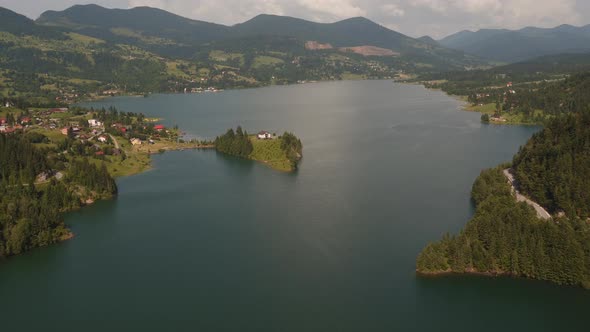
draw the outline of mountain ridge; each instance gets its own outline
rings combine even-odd
[[[267,14],[260,14],[247,21],[230,26],[195,20],[150,7],[139,7],[128,9],[110,9],[95,5],[77,5],[62,11],[46,11],[36,21],[39,25],[61,27],[75,30],[90,36],[116,42],[130,42],[141,39],[138,35],[163,39],[183,44],[157,51],[157,46],[140,43],[141,47],[148,47],[151,51],[181,53],[185,56],[196,53],[200,45],[233,39],[263,35],[272,36],[294,37],[303,42],[312,41],[330,44],[337,48],[367,46],[373,46],[390,50],[395,54],[415,57],[421,61],[434,62],[443,65],[461,66],[465,64],[481,63],[471,56],[465,56],[464,52],[445,48],[437,44],[422,41],[389,29],[364,17],[354,17],[331,23],[319,23],[293,17]]]
[[[526,27],[518,30],[496,29],[481,29],[476,31],[464,30],[443,38],[438,41],[443,46],[466,52],[489,60],[512,63],[531,59],[539,56],[569,53],[586,52],[590,51],[590,25],[577,27],[572,25],[563,24],[552,28]]]

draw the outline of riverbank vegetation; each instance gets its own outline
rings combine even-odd
[[[472,196],[476,206],[475,215],[458,235],[445,235],[442,240],[428,245],[417,257],[417,272],[425,274],[460,273],[475,273],[518,276],[549,281],[567,285],[580,285],[590,289],[590,225],[588,221],[590,189],[587,176],[590,172],[590,110],[562,116],[550,120],[544,130],[533,136],[514,158],[513,166],[520,189],[554,214],[553,220],[546,221],[538,219],[533,209],[525,203],[517,203],[502,170],[506,166],[484,171],[473,184]]]
[[[587,92],[590,85],[590,61],[588,55],[581,55],[575,56],[563,55],[534,60],[529,63],[523,63],[483,70],[441,73],[421,76],[417,80],[422,83],[428,88],[439,89],[451,95],[459,96],[467,102],[466,110],[482,113],[482,121],[499,124],[543,124],[554,116],[582,111],[590,101],[590,96]]]
[[[272,135],[268,138],[260,139],[255,135],[249,135],[239,127],[235,131],[232,129],[228,130],[225,134],[216,138],[215,143],[216,149],[220,152],[239,157],[253,160],[261,162],[274,169],[285,171],[293,171],[297,169],[298,164],[302,157],[302,143],[296,136],[291,133],[286,132],[281,136]]]

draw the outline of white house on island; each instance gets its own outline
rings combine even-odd
[[[262,131],[258,133],[257,136],[258,139],[271,139],[272,137],[273,136],[269,133],[270,132]]]

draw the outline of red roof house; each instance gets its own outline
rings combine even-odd
[[[163,125],[155,125],[154,128],[155,130],[160,131],[164,130],[165,128],[165,126]]]

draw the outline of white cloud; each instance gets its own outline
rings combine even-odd
[[[389,16],[396,17],[400,17],[405,15],[405,10],[400,7],[399,5],[391,3],[389,3],[381,6],[382,11],[387,15]]]
[[[576,10],[576,0],[545,1],[541,0],[411,0],[410,3],[415,10],[430,10],[448,17],[455,17],[458,19],[462,19],[468,24],[476,20],[482,25],[489,25],[497,27],[517,28],[527,25],[558,25],[564,23],[580,23],[581,17]]]
[[[298,0],[297,4],[310,11],[316,16],[321,17],[347,18],[366,15],[367,11],[359,6],[352,3],[352,1],[344,0]]]

